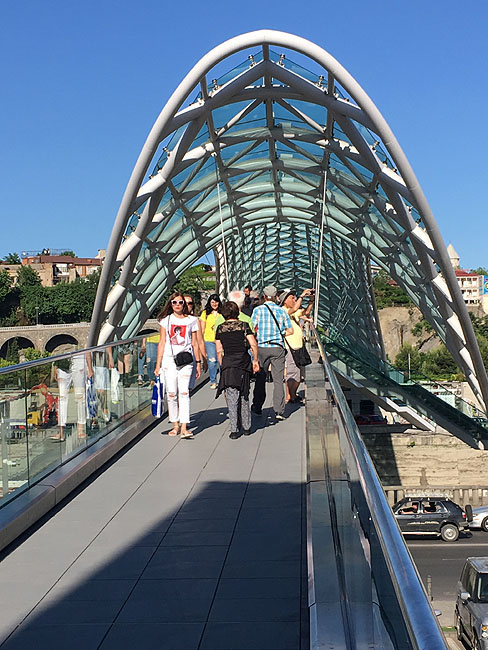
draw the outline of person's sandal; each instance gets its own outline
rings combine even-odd
[[[186,433],[181,433],[180,438],[182,439],[186,439],[193,438],[193,433],[189,431],[184,432]]]
[[[173,429],[169,431],[169,436],[177,436],[179,432],[179,425],[177,424],[175,425],[174,425]]]

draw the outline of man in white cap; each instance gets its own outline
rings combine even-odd
[[[264,287],[263,292],[264,303],[256,307],[253,311],[251,319],[255,330],[258,344],[258,356],[261,368],[256,375],[253,398],[252,411],[258,415],[262,414],[262,409],[266,396],[266,372],[270,366],[273,380],[273,408],[277,420],[283,420],[285,407],[284,372],[286,354],[284,337],[293,333],[291,320],[287,312],[276,304],[277,289],[272,285]]]

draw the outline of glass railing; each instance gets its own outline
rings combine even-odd
[[[142,336],[129,340],[0,369],[0,422],[1,452],[0,507],[61,465],[116,428],[120,422],[150,404],[152,387],[149,376],[138,378],[144,370],[141,348]]]
[[[327,462],[334,461],[327,473],[329,500],[334,506],[331,510],[336,518],[331,525],[336,527],[336,545],[341,562],[338,567],[348,607],[351,636],[363,641],[373,636],[372,642],[367,646],[386,648],[390,650],[447,650],[447,645],[431,608],[420,578],[387,501],[379,479],[361,437],[340,385],[331,367],[322,341],[317,339],[326,375],[330,381],[334,407],[337,411],[336,426],[341,472],[337,469],[338,461],[333,449],[326,454]]]
[[[323,335],[321,339],[326,351],[374,383],[377,387],[394,392],[397,391],[397,398],[411,398],[413,408],[427,417],[436,421],[436,417],[441,416],[462,429],[478,441],[488,440],[488,432],[482,423],[476,421],[473,417],[473,406],[452,392],[454,406],[427,389],[423,385],[411,380],[405,380],[405,375],[386,362],[378,358],[366,361],[364,351],[361,351],[361,357]]]
[[[380,358],[370,351],[358,346],[354,348],[354,356],[362,360],[386,374],[397,383],[403,385],[408,385],[419,386],[432,393],[469,417],[476,417],[480,420],[486,418],[486,414],[476,405],[465,400],[454,390],[437,380],[437,381],[418,370],[398,369],[387,361]],[[325,337],[324,340],[327,345],[335,343],[340,347],[345,348],[343,344],[334,340],[329,337]]]

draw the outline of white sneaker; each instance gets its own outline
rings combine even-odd
[[[216,389],[218,385],[216,384],[218,383],[211,383],[210,386],[211,389]]]

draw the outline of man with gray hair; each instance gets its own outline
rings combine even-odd
[[[287,312],[281,307],[276,304],[277,288],[271,285],[263,288],[264,303],[253,310],[251,320],[256,334],[258,345],[258,356],[261,368],[255,377],[255,385],[253,397],[252,411],[260,416],[266,395],[266,372],[270,366],[273,380],[273,408],[277,420],[283,420],[285,406],[284,373],[286,353],[284,337],[293,333],[291,320]]]
[[[239,308],[240,312],[242,309],[243,304],[244,306],[245,295],[244,291],[239,290],[235,289],[228,294],[228,300],[231,301],[235,302]]]

